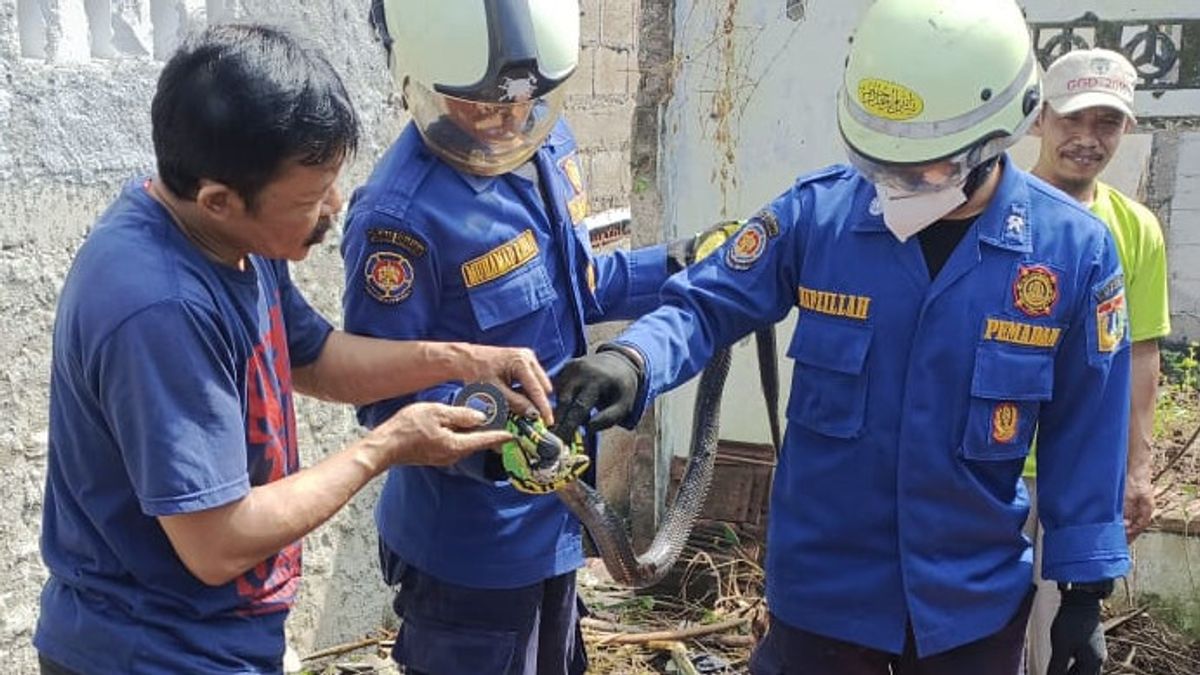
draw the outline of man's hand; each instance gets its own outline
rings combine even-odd
[[[446,466],[458,462],[474,452],[490,448],[498,448],[514,437],[506,430],[472,431],[486,420],[481,412],[464,407],[451,406],[435,403],[420,402],[407,405],[382,424],[373,429],[364,440],[371,457],[376,458],[383,466],[367,467],[378,470],[392,464]]]
[[[555,378],[555,386],[558,392],[557,425],[553,432],[560,438],[573,438],[578,428],[586,424],[590,431],[599,431],[615,425],[628,416],[635,404],[643,376],[642,364],[624,350],[602,348],[597,353],[568,361]],[[598,409],[598,413],[588,421],[593,408]]]
[[[549,392],[553,390],[551,382],[531,349],[498,347],[469,344],[465,346],[466,355],[458,364],[459,376],[464,382],[485,382],[496,385],[502,390],[512,411],[531,417],[538,415],[550,426],[554,423],[553,411],[549,401]],[[520,385],[521,393],[514,391],[511,387],[514,383]]]
[[[1100,618],[1100,602],[1108,593],[1085,589],[1066,589],[1061,591],[1062,603],[1051,627],[1050,639],[1052,652],[1047,675],[1099,675],[1106,656],[1106,646]]]
[[[1153,517],[1155,506],[1155,494],[1148,466],[1135,468],[1131,465],[1127,476],[1124,503],[1124,519],[1127,541],[1131,543],[1149,526]]]

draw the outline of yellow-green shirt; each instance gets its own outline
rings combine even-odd
[[[1114,240],[1124,270],[1126,301],[1131,343],[1160,338],[1170,334],[1170,324],[1165,240],[1158,219],[1149,209],[1106,184],[1098,183],[1090,211],[1106,224]],[[1036,450],[1032,448],[1024,469],[1025,477],[1036,477]]]

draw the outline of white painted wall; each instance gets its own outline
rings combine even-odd
[[[790,186],[798,175],[843,159],[835,124],[835,98],[852,28],[870,1],[808,2],[801,22],[787,19],[784,0],[744,0],[740,2],[677,3],[676,52],[679,66],[672,99],[664,123],[662,175],[667,231],[680,235],[693,233],[722,218],[747,218]],[[750,442],[769,443],[754,346],[750,340],[736,347],[721,418],[721,438]],[[678,454],[686,454],[695,388],[694,382],[661,399],[663,444]],[[794,321],[794,314],[777,327],[784,401],[790,385],[790,361],[783,358]]]
[[[676,53],[678,65],[673,99],[665,117],[660,182],[665,196],[667,232],[690,234],[723,217],[748,217],[790,185],[796,176],[844,159],[835,122],[835,97],[851,31],[871,0],[849,0],[840,3],[808,1],[799,23],[785,16],[786,0],[733,0],[722,2],[677,2]],[[1176,336],[1200,337],[1200,228],[1193,223],[1200,214],[1200,137],[1182,132],[1171,223],[1163,223],[1168,229]],[[752,344],[738,346],[723,408],[721,437],[732,440],[765,443],[769,441]],[[1091,10],[1106,20],[1138,18],[1200,18],[1200,4],[1190,0],[1144,0],[1136,4],[1117,0],[1029,0],[1023,3],[1032,22],[1071,20]],[[662,398],[660,434],[664,445],[676,454],[686,454],[695,383]],[[1150,158],[1150,134],[1129,136],[1104,178],[1134,196]],[[1157,96],[1139,92],[1138,107],[1152,115],[1200,114],[1200,92],[1170,92]],[[1036,156],[1036,141],[1026,140],[1015,151],[1018,163],[1028,168]],[[795,314],[778,327],[780,354],[786,349]],[[791,361],[781,358],[785,400]]]

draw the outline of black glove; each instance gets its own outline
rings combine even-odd
[[[725,221],[711,226],[695,235],[674,240],[668,243],[667,250],[667,259],[668,273],[673,274],[696,262],[702,260],[722,245],[738,231],[744,225],[744,221]]]
[[[1060,608],[1052,624],[1050,637],[1051,655],[1047,675],[1099,675],[1106,656],[1106,646],[1100,618],[1100,602],[1112,592],[1112,580],[1098,583],[1059,585],[1062,599]]]
[[[626,348],[612,345],[602,345],[595,354],[568,361],[552,382],[557,396],[557,405],[554,413],[556,422],[554,433],[560,438],[572,438],[579,427],[586,424],[590,431],[599,431],[619,423],[629,415],[635,405],[644,377],[644,371],[639,357]],[[593,408],[598,409],[597,414],[588,421]]]

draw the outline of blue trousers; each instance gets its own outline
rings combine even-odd
[[[409,675],[580,675],[587,671],[587,658],[578,619],[586,612],[577,596],[574,572],[557,576],[529,586],[512,589],[478,589],[449,584],[404,563],[381,545],[381,556],[386,581],[400,585],[392,604],[402,622],[392,655]]]
[[[998,632],[976,641],[948,651],[918,659],[911,628],[902,654],[897,655],[817,635],[786,624],[772,616],[769,631],[751,656],[750,671],[754,675],[1018,675],[1023,654],[1024,634],[1033,598],[1032,590],[1009,623]]]

